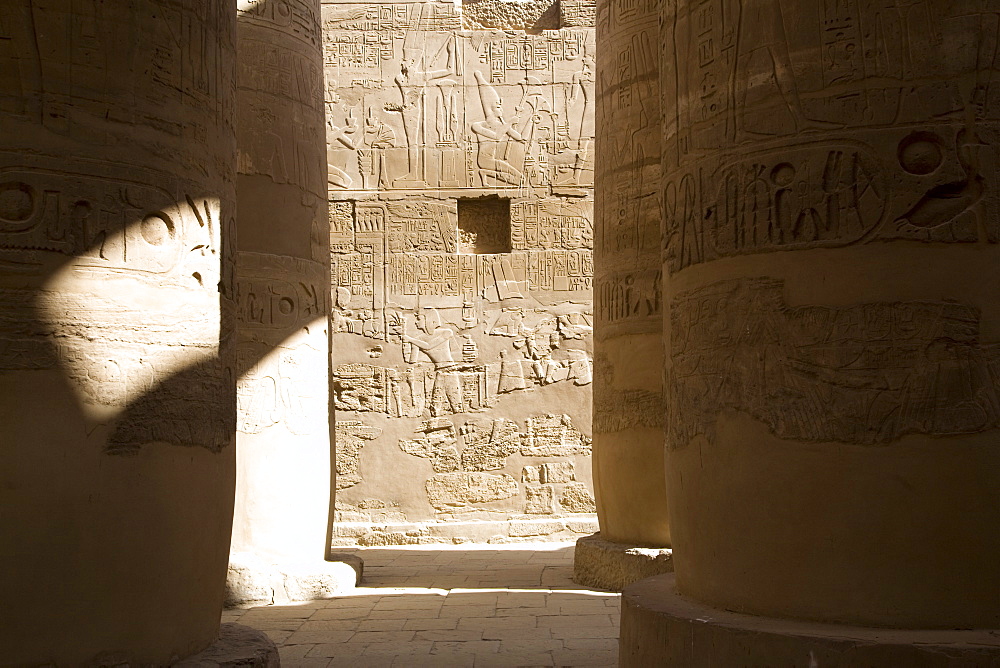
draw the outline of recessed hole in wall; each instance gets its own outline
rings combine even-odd
[[[510,253],[512,249],[511,243],[510,200],[494,196],[478,198],[458,199],[459,254],[481,254]]]

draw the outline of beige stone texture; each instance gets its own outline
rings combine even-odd
[[[337,416],[337,526],[345,524],[367,544],[416,543],[442,539],[418,528],[457,523],[467,528],[456,540],[516,539],[518,521],[556,516],[554,539],[571,536],[562,519],[592,517],[591,430],[593,251],[594,36],[592,6],[580,2],[561,14],[560,3],[483,0],[477,2],[323,3],[332,269],[333,401]],[[548,466],[546,480],[522,481],[523,470]],[[382,524],[409,525],[404,531],[384,528]]]
[[[889,11],[880,3],[846,7],[805,1],[714,3],[665,3],[661,79],[672,112],[664,118],[665,302],[668,403],[668,496],[679,592],[706,604],[742,613],[865,626],[941,629],[1000,628],[1000,572],[995,566],[1000,543],[1000,453],[996,373],[1000,323],[997,139],[1000,128],[1000,101],[991,83],[997,77],[995,11],[988,3],[917,2]]]
[[[607,2],[597,7],[598,59],[596,90],[597,156],[595,204],[595,356],[593,437],[594,449],[593,463],[597,510],[604,539],[631,546],[666,547],[670,545],[663,466],[662,322],[660,249],[661,243],[660,132],[658,5],[653,0],[627,4]]]
[[[179,662],[172,664],[173,668],[278,668],[281,664],[279,653],[275,644],[265,633],[247,626],[229,622],[221,624],[218,636],[214,643],[204,650]]]
[[[708,668],[716,666],[767,666],[777,668],[811,667],[852,668],[863,666],[871,668],[995,668],[1000,665],[1000,639],[994,630],[901,630],[820,623],[740,614],[707,606],[677,593],[674,574],[665,574],[643,580],[628,586],[622,594],[619,667],[626,668],[653,666],[683,666],[687,668]]]
[[[632,583],[642,579],[673,571],[672,549],[667,548],[660,549],[631,547],[619,543],[603,540],[600,532],[578,539],[575,544],[573,581],[581,585],[619,591]]]
[[[331,598],[349,591],[360,584],[363,573],[363,564],[359,557],[337,553],[330,554],[326,562],[304,558],[297,561],[285,559],[278,563],[260,557],[253,553],[231,553],[227,575],[226,608],[245,607],[249,605],[276,604]]]
[[[270,591],[275,601],[330,596],[355,582],[351,566],[323,563],[328,549],[332,474],[329,383],[329,267],[322,54],[319,0],[284,0],[280,2],[241,0],[237,4],[238,21],[237,136],[238,250],[238,474],[228,598],[231,603]],[[261,571],[250,572],[255,563]]]
[[[572,543],[536,542],[515,545],[395,546],[348,549],[366,561],[365,586],[337,598],[296,605],[276,605],[224,611],[222,621],[233,621],[263,631],[273,638],[285,666],[530,666],[617,666],[620,594],[574,585],[570,579],[573,567]]]
[[[138,0],[127,3],[10,0],[0,3],[0,508],[0,571],[4,572],[3,662],[13,665],[163,665],[209,646],[218,630],[233,500],[235,393],[232,345],[234,300],[234,142],[233,114],[235,16],[230,4],[215,0]]]
[[[225,343],[232,337],[233,257],[232,245],[234,134],[232,120],[234,17],[223,1],[139,0],[129,4],[5,1],[0,8],[0,497],[0,567],[4,574],[5,613],[0,628],[5,663],[77,665],[101,661],[163,664],[206,647],[216,635],[222,596],[234,480],[232,436],[235,417],[232,355]]]

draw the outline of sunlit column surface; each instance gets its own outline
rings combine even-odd
[[[329,264],[321,41],[318,0],[280,2],[241,0],[238,4],[238,150],[239,252],[237,292],[239,320],[238,353],[238,488],[232,548],[237,562],[252,554],[268,562],[323,561],[326,551],[331,475],[330,443],[328,306]]]

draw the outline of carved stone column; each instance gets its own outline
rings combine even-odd
[[[615,588],[670,567],[668,553],[630,548],[667,548],[670,544],[663,470],[663,418],[660,271],[660,106],[658,82],[658,7],[652,0],[624,6],[616,2],[598,2],[597,35],[595,245],[595,348],[593,466],[600,533],[580,540],[575,561],[575,580],[585,584]]]
[[[218,631],[231,522],[235,469],[235,387],[230,348],[233,280],[234,131],[232,121],[235,16],[230,4],[217,0],[136,0],[126,3],[15,0],[0,4],[0,534],[0,571],[4,572],[3,661],[14,665],[167,664],[207,647]]]
[[[999,10],[989,3],[941,1],[851,5],[784,0],[764,2],[664,2],[663,80],[671,111],[665,117],[665,170],[668,409],[668,494],[676,561],[676,583],[649,581],[627,592],[622,635],[626,665],[644,665],[643,656],[664,656],[680,665],[727,665],[737,657],[772,657],[771,665],[991,665],[1000,660],[997,634],[970,630],[1000,628],[1000,530],[1000,398],[997,381],[1000,335],[1000,261],[997,57]]]
[[[239,234],[238,281],[238,480],[228,598],[230,603],[252,600],[291,600],[321,597],[356,583],[357,576],[351,567],[324,563],[329,547],[328,524],[331,501],[331,454],[329,392],[329,242],[326,189],[326,154],[319,0],[239,0],[238,5],[238,79],[237,106]]]

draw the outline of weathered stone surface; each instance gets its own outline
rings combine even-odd
[[[359,467],[360,454],[366,442],[374,439],[381,433],[380,429],[369,426],[359,420],[338,420],[335,425],[335,430],[337,447],[336,466],[336,490],[345,489],[361,482]]]
[[[919,2],[896,14],[877,3],[843,8],[802,0],[731,3],[736,13],[708,13],[703,2],[682,1],[661,4],[663,122],[664,300],[666,308],[667,488],[678,585],[683,593],[720,609],[765,616],[898,628],[1000,628],[1000,572],[994,566],[1000,545],[1000,455],[996,390],[1000,285],[981,279],[1000,265],[1000,173],[995,166],[1000,124],[1000,99],[981,84],[996,77],[995,44],[988,4],[950,0]],[[937,545],[960,546],[924,557],[929,535]]]
[[[161,665],[204,648],[215,638],[222,596],[235,471],[232,446],[235,418],[233,337],[234,281],[234,133],[235,19],[232,3],[219,0],[137,0],[125,3],[15,1],[0,2],[0,487],[1,567],[7,611],[0,626],[3,661],[13,665],[87,665],[104,657],[134,665]]]
[[[548,414],[532,418],[527,421],[527,429],[523,439],[522,454],[527,456],[544,457],[552,457],[579,454],[591,454],[590,439],[574,429],[573,425],[568,415]]]
[[[579,483],[570,483],[564,487],[559,497],[559,504],[565,511],[573,513],[590,513],[596,511],[594,498],[586,486]]]
[[[518,492],[518,485],[512,477],[504,474],[496,475],[484,473],[464,473],[454,473],[436,474],[426,481],[426,490],[430,504],[437,509],[441,510],[451,507],[458,507],[503,500],[515,496]]]
[[[920,668],[972,668],[1000,666],[1000,639],[993,630],[961,630],[891,629],[815,623],[740,614],[704,605],[677,593],[675,574],[663,574],[628,585],[623,593],[619,661],[621,666],[675,665],[696,668],[737,665],[808,666],[894,668],[901,666]]]
[[[673,571],[672,550],[625,545],[603,540],[599,532],[576,540],[575,544],[573,581],[582,585],[620,591],[630,584],[649,577]]]
[[[333,546],[376,546],[434,544],[456,544],[468,542],[493,543],[543,541],[575,541],[583,534],[592,534],[598,529],[597,521],[590,516],[573,516],[565,518],[555,518],[551,515],[540,516],[526,513],[507,520],[507,513],[497,513],[497,520],[479,519],[468,520],[466,514],[458,510],[453,514],[446,515],[447,521],[414,522],[390,521],[380,524],[368,519],[357,521],[345,521],[336,523]],[[547,524],[554,521],[558,526],[550,526],[540,533],[531,528],[525,534],[525,528],[538,521]]]
[[[217,666],[221,668],[277,668],[281,665],[278,651],[273,641],[263,632],[248,626],[232,623],[225,623],[220,626],[218,636],[213,644],[204,650],[181,661],[171,664],[176,668],[212,668]]]
[[[528,514],[551,514],[555,512],[553,503],[554,497],[554,491],[552,486],[524,486],[526,500],[524,513]]]
[[[349,592],[361,582],[363,571],[363,561],[355,555],[331,553],[327,561],[312,560],[295,562],[284,559],[282,563],[274,563],[251,553],[235,553],[230,556],[229,571],[227,578],[226,607],[240,607],[252,604],[257,605],[275,604],[329,598]]]
[[[561,522],[551,521],[539,521],[511,521],[508,529],[510,537],[540,537],[553,534],[562,530],[564,526]]]
[[[361,420],[381,433],[364,447],[336,448],[351,472],[341,476],[340,500],[352,506],[369,497],[392,503],[409,523],[478,519],[497,523],[520,514],[531,504],[524,489],[489,501],[437,504],[427,496],[432,476],[489,472],[519,479],[523,468],[557,460],[575,468],[579,483],[590,486],[590,385],[592,381],[592,328],[594,43],[585,1],[563,12],[559,3],[482,0],[467,3],[413,2],[392,5],[323,3],[332,266],[333,391],[338,420]],[[566,415],[565,436],[543,434],[532,426],[544,415]]]

